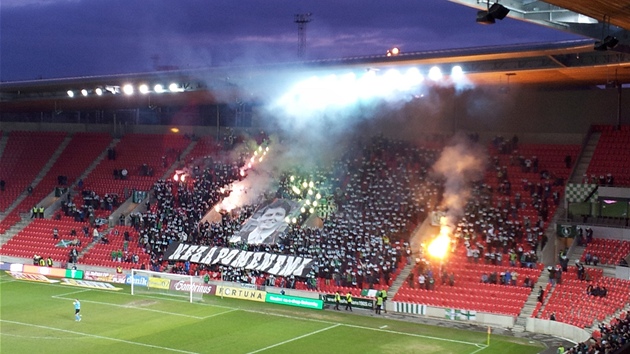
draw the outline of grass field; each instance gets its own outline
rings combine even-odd
[[[0,277],[0,352],[5,353],[438,353],[477,354],[505,353],[516,354],[537,353],[543,349],[542,345],[522,339],[492,335],[490,346],[486,346],[486,333],[457,330],[343,312],[310,310],[208,296],[201,302],[192,304],[183,299],[146,295],[131,296],[128,286],[117,292],[73,287],[65,285],[18,281],[3,273]],[[82,304],[83,321],[75,322],[72,301],[78,297]]]

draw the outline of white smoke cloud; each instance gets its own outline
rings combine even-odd
[[[471,196],[471,183],[482,178],[487,164],[487,155],[481,146],[472,142],[466,137],[462,135],[457,135],[453,139],[450,145],[446,146],[442,152],[438,160],[432,168],[433,172],[444,178],[444,190],[442,203],[441,207],[446,211],[446,220],[442,223],[451,227],[455,224],[457,220],[463,216],[466,205]]]

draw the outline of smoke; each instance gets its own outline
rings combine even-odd
[[[295,70],[282,71],[274,77],[267,75],[225,75],[238,92],[242,86],[261,103],[254,112],[254,125],[260,126],[263,130],[277,132],[269,146],[270,150],[262,162],[258,163],[248,171],[246,177],[232,186],[233,193],[226,202],[236,207],[256,202],[261,194],[272,191],[283,172],[292,171],[311,171],[329,165],[349,150],[358,137],[366,137],[383,134],[400,138],[416,138],[418,130],[427,134],[442,130],[446,116],[452,114],[451,97],[460,93],[452,82],[441,84],[426,80],[418,69],[410,68],[383,70],[327,70],[302,67]]]
[[[450,231],[457,221],[463,216],[466,205],[471,196],[471,183],[482,178],[486,167],[487,159],[487,155],[481,146],[473,142],[465,136],[460,134],[455,136],[449,145],[445,147],[437,161],[432,168],[433,172],[444,179],[444,189],[441,207],[445,212],[445,219],[440,221],[443,227],[448,227]]]

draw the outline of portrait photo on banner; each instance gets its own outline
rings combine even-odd
[[[298,203],[285,199],[277,199],[265,202],[259,206],[253,214],[243,225],[240,231],[235,234],[229,241],[234,243],[239,242],[244,242],[248,244],[273,244],[277,243],[279,237],[288,225],[286,219],[292,215],[299,207]]]

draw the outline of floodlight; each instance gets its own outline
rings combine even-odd
[[[430,69],[428,76],[432,81],[437,81],[441,79],[442,78],[442,74],[440,68],[436,66],[435,66]]]
[[[488,7],[488,10],[482,10],[477,12],[477,17],[476,22],[482,24],[495,24],[495,19],[502,20],[506,17],[510,10],[505,7],[497,2],[492,5]]]
[[[463,71],[461,67],[462,66],[456,65],[458,66],[454,66],[451,70],[451,75],[453,79],[457,80],[462,78],[463,76]]]
[[[149,93],[149,89],[147,85],[145,84],[143,84],[139,86],[139,91],[141,94],[145,94]]]
[[[495,22],[495,18],[490,15],[488,11],[484,10],[477,11],[477,15],[476,22],[480,24],[494,24]]]
[[[616,37],[609,35],[608,34],[600,43],[599,41],[595,43],[594,50],[599,51],[606,51],[606,50],[615,48],[618,45],[619,41]]]
[[[154,92],[158,93],[162,93],[165,92],[164,87],[160,84],[156,84],[154,87]]]
[[[81,92],[81,93],[84,97],[88,96],[88,91],[86,89],[82,89]]]
[[[127,95],[132,95],[134,92],[133,86],[129,84],[127,84],[123,86],[123,92]]]
[[[510,11],[510,10],[505,7],[497,2],[490,6],[489,10],[489,14],[494,18],[499,20],[503,20],[507,15]]]
[[[95,92],[98,96],[101,96],[103,94],[103,90],[101,88],[97,88],[96,87]]]
[[[72,98],[73,96],[74,98],[74,92],[72,90],[68,90],[67,93],[68,96]]]
[[[178,90],[178,85],[175,83],[171,83],[169,86],[169,90],[172,92],[177,92]]]

